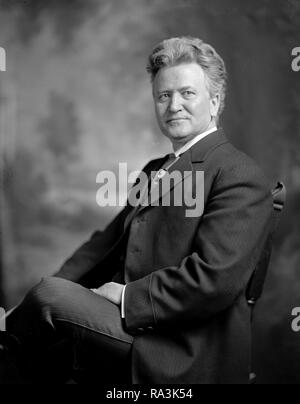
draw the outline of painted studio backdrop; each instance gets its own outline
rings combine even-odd
[[[192,35],[211,43],[224,58],[228,68],[229,82],[226,107],[222,120],[222,125],[231,141],[257,161],[275,185],[278,180],[284,181],[288,190],[287,206],[275,241],[275,247],[263,297],[257,311],[255,341],[259,382],[274,383],[300,383],[300,334],[292,330],[292,309],[300,306],[300,98],[300,72],[292,68],[292,50],[300,46],[300,0],[31,0],[1,0],[0,5],[0,46],[6,53],[6,71],[0,71],[0,283],[0,306],[9,308],[18,303],[27,291],[44,276],[52,275],[70,254],[98,228],[103,228],[120,208],[100,208],[96,202],[97,185],[96,176],[100,170],[117,170],[119,162],[127,162],[129,171],[140,170],[148,160],[171,152],[170,145],[162,137],[155,121],[149,78],[145,70],[147,56],[157,42],[171,36]]]

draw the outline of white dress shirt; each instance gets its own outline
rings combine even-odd
[[[193,146],[198,142],[210,134],[215,132],[216,130],[217,132],[217,127],[214,127],[196,136],[175,152],[174,151],[175,157],[177,157],[181,155]]]
[[[216,126],[196,136],[179,149],[178,150],[174,152],[176,158],[183,154],[198,142],[210,134],[215,132],[217,131],[217,127]],[[121,317],[125,319],[125,293],[126,285],[125,285],[122,292],[121,305]]]

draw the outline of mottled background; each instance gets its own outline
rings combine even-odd
[[[299,231],[300,201],[300,85],[300,74],[291,70],[291,50],[300,44],[300,0],[23,0],[1,0],[0,5],[0,45],[7,51],[7,72],[0,72],[0,174],[1,185],[0,303],[7,308],[17,303],[28,289],[43,276],[54,273],[68,255],[96,229],[105,226],[119,208],[98,208],[95,198],[97,190],[96,173],[103,169],[117,169],[118,162],[128,162],[129,170],[140,169],[149,159],[170,152],[170,147],[162,137],[155,122],[149,80],[145,71],[145,64],[148,53],[157,42],[169,36],[191,35],[200,37],[215,46],[226,60],[230,78],[226,110],[221,123],[232,142],[257,160],[275,185],[278,178],[286,183],[289,194],[287,207],[275,241],[275,248],[264,294],[257,316],[256,359],[260,383],[300,383],[300,335],[291,331],[291,310],[300,304],[300,245]]]

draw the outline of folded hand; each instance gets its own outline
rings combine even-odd
[[[100,288],[96,289],[91,289],[93,292],[107,299],[113,303],[119,306],[121,305],[121,303],[122,293],[125,286],[121,284],[113,282],[109,282],[101,286]]]

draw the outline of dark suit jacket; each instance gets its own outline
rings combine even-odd
[[[248,383],[249,370],[250,312],[245,296],[245,290],[264,246],[271,227],[273,209],[270,185],[257,165],[247,156],[231,145],[220,129],[193,146],[172,166],[171,171],[204,171],[204,211],[201,217],[186,217],[186,206],[151,206],[139,208],[130,222],[125,220],[134,208],[127,206],[103,232],[98,232],[68,260],[57,275],[92,288],[111,280],[120,281],[124,278],[127,284],[125,296],[125,329],[135,336],[132,353],[132,383]],[[150,162],[144,169],[148,174],[162,165],[164,158]],[[175,188],[170,187],[170,194],[174,194]],[[193,192],[196,183],[190,183]]]

